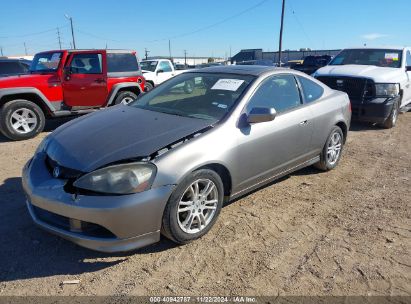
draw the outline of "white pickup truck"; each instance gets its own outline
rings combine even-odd
[[[169,79],[175,76],[184,72],[184,70],[176,70],[173,64],[170,60],[166,59],[153,59],[149,60],[145,60],[141,62],[141,67],[143,75],[146,80],[146,91],[150,91],[152,89],[156,86]]]
[[[400,111],[406,111],[410,109],[411,105],[411,48],[404,47],[386,48],[366,48],[344,49],[326,66],[316,71],[313,76],[333,89],[344,91],[349,95],[352,107],[352,119],[376,123],[386,128],[391,128],[395,126]]]

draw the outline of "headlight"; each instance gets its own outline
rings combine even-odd
[[[44,152],[49,142],[49,135],[47,135],[41,142],[37,148],[35,152],[35,154],[37,154],[41,152]]]
[[[100,169],[82,176],[78,180],[74,182],[74,186],[78,188],[102,193],[113,194],[129,194],[141,192],[149,189],[155,176],[156,168],[153,164],[147,163],[133,163],[127,164],[116,165]]]
[[[399,84],[389,83],[377,83],[376,85],[375,83],[376,96],[379,97],[394,97],[400,94],[400,89]]]

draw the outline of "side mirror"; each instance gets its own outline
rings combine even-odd
[[[265,122],[272,121],[274,120],[276,116],[276,112],[274,108],[267,108],[255,107],[257,108],[252,108],[250,112],[247,116],[247,121],[249,124]]]
[[[411,66],[406,66],[406,70],[407,72],[411,72]]]
[[[164,73],[164,70],[160,69],[158,71],[157,69],[157,74],[162,73]]]

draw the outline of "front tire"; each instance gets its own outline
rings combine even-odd
[[[147,92],[151,91],[154,87],[154,85],[150,82],[146,82],[145,85],[145,92]]]
[[[398,101],[393,104],[393,106],[391,112],[389,116],[386,120],[382,125],[383,128],[388,129],[393,128],[396,124],[398,119],[399,109],[399,103]]]
[[[117,96],[114,103],[115,105],[122,104],[126,105],[127,104],[137,99],[137,95],[133,92],[129,91],[121,91]]]
[[[181,182],[176,188],[172,194],[167,204],[163,215],[162,226],[162,234],[171,240],[179,244],[186,244],[205,235],[212,227],[216,221],[222,207],[224,194],[224,190],[222,181],[220,177],[216,172],[206,169],[202,169],[192,173]]]
[[[34,137],[44,130],[45,122],[45,115],[40,107],[31,101],[21,99],[19,100],[14,100],[6,103],[0,110],[0,129],[1,133],[10,139],[15,141],[29,139]]]
[[[335,168],[338,164],[340,160],[343,148],[344,140],[344,135],[340,127],[334,126],[323,148],[323,150],[320,156],[320,161],[313,166],[323,171],[329,171]]]

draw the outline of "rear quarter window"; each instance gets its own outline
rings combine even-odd
[[[107,63],[108,73],[127,72],[134,72],[139,71],[139,68],[137,58],[134,54],[130,53],[108,53],[107,56]]]
[[[301,76],[297,76],[302,88],[304,99],[306,103],[310,103],[320,99],[324,92],[324,89],[319,85],[312,81],[307,78]]]

